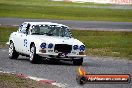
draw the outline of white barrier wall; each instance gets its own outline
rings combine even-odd
[[[132,0],[52,0],[55,1],[67,1],[71,2],[69,1],[74,2],[80,2],[84,3],[85,2],[91,2],[98,3],[102,3],[106,4],[104,3],[115,4],[132,4]]]
[[[132,0],[109,0],[110,3],[115,4],[132,4]]]

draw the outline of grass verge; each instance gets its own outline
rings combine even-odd
[[[76,3],[58,2],[54,2],[46,0],[24,0],[20,1],[16,0],[1,0],[0,5],[0,17],[10,17],[27,18],[34,18],[53,19],[70,20],[82,20],[99,21],[108,21],[132,22],[132,10],[110,9],[92,8],[90,8],[84,7],[92,4],[82,4]],[[99,4],[98,6],[100,6]]]
[[[33,80],[20,78],[12,74],[0,73],[0,88],[59,88],[57,87],[46,84],[42,84]]]
[[[72,30],[72,32],[73,36],[81,41],[85,44],[87,48],[86,51],[87,55],[105,56],[119,57],[123,58],[125,57],[131,59],[132,59],[132,32],[121,32],[117,31],[119,32],[110,31],[106,32],[108,31],[96,31],[82,30],[84,31],[80,30]],[[17,30],[17,28],[13,27],[0,27],[0,46],[3,47],[5,46],[5,44],[8,40],[10,33]]]
[[[85,30],[83,31],[79,30],[75,30],[73,31],[72,31],[75,38],[79,39],[80,40],[86,45],[87,49],[86,51],[88,55],[106,56],[119,57],[123,58],[124,57],[128,57],[126,58],[132,59],[132,32],[123,32],[107,31],[109,32],[105,31],[89,31]]]
[[[0,48],[6,47],[8,46],[4,43],[8,42],[9,36],[12,32],[17,30],[16,27],[10,27],[6,26],[8,27],[0,27]]]

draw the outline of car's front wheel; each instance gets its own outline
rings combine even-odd
[[[79,58],[81,59],[73,59],[73,64],[76,65],[82,65],[83,61],[83,58]]]
[[[34,44],[31,46],[30,52],[30,56],[29,59],[31,63],[35,64],[39,62],[40,61],[40,57],[36,54],[36,48]]]
[[[17,59],[19,55],[17,51],[15,50],[14,43],[12,41],[9,46],[9,58],[12,59]]]

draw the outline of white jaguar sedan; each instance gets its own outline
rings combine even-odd
[[[29,56],[29,59],[31,63],[38,63],[42,58],[43,57],[45,59],[58,60],[66,60],[73,61],[73,64],[76,65],[82,65],[83,61],[83,59],[86,55],[85,54],[85,46],[83,43],[76,39],[72,37],[71,33],[68,27],[64,25],[56,23],[46,22],[23,22],[19,27],[17,32],[12,32],[9,38],[9,58],[12,59],[17,59],[19,55],[22,55]]]

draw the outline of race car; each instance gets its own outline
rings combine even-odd
[[[25,22],[21,24],[16,32],[11,33],[10,37],[9,38],[9,58],[12,59],[17,59],[19,55],[22,55],[29,56],[29,59],[31,63],[38,63],[40,60],[44,59],[48,59],[52,61],[57,60],[65,60],[72,61],[74,65],[82,65],[83,61],[83,59],[86,55],[85,54],[85,45],[80,41],[74,38],[73,38],[68,26],[61,24],[49,22]]]

